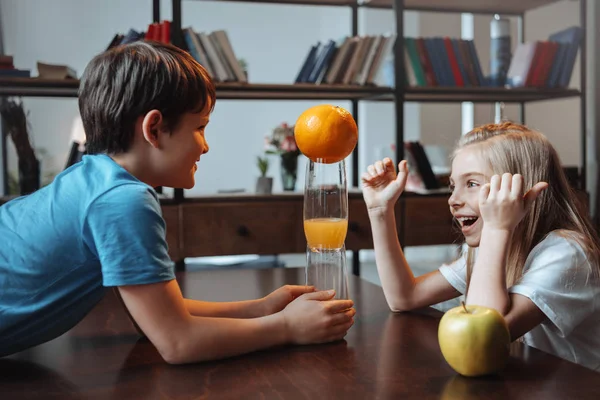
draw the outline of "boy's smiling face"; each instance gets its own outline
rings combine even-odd
[[[191,189],[195,183],[195,176],[201,156],[209,151],[209,147],[205,135],[205,129],[209,122],[210,113],[212,109],[209,101],[201,112],[197,113],[191,112],[183,114],[174,129],[170,132],[161,132],[158,136],[158,146],[152,150],[152,163],[156,180],[163,186],[176,188]]]
[[[461,229],[467,243],[471,247],[478,247],[480,242],[483,225],[479,208],[479,193],[482,186],[490,181],[490,178],[493,174],[489,166],[483,159],[481,155],[481,149],[476,145],[472,145],[464,148],[457,153],[452,163],[452,172],[450,178],[450,184],[452,193],[448,201],[451,213],[461,226]]]

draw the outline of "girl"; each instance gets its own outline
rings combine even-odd
[[[524,126],[506,122],[478,127],[462,137],[453,155],[450,182],[451,195],[448,201],[452,215],[460,226],[465,239],[465,250],[459,259],[430,273],[415,278],[407,263],[397,237],[394,213],[394,205],[404,188],[408,175],[406,161],[400,162],[398,175],[390,158],[372,164],[362,176],[364,197],[368,210],[372,228],[376,261],[386,299],[392,311],[404,311],[432,305],[465,294],[467,303],[495,308],[506,318],[513,340],[522,337],[526,344],[600,371],[600,243],[588,217],[582,210],[564,175],[557,152],[543,135]]]

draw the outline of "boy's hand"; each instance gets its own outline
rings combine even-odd
[[[386,158],[382,161],[378,161],[367,168],[367,172],[363,173],[361,177],[363,184],[363,195],[368,211],[387,210],[395,204],[405,187],[408,175],[407,162],[404,160],[399,163],[399,170],[397,175],[391,158]]]
[[[308,344],[329,342],[342,339],[354,322],[353,318],[356,313],[351,300],[331,300],[336,293],[332,291],[321,291],[303,294],[292,302],[282,311],[289,341],[295,344]]]
[[[314,292],[314,286],[294,285],[286,285],[277,289],[261,299],[261,307],[262,311],[261,315],[266,316],[276,313],[282,310],[292,301],[302,294],[307,293]]]
[[[479,196],[479,203],[480,211],[484,224],[484,229],[503,230],[511,233],[526,214],[534,201],[539,195],[544,190],[549,186],[546,182],[540,182],[535,185],[524,195],[522,194],[523,188],[523,177],[519,174],[511,175],[510,173],[506,173],[501,176],[497,175],[492,176],[491,181],[480,189]]]

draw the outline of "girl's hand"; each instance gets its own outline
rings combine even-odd
[[[510,173],[506,173],[501,176],[497,175],[492,176],[490,183],[486,184],[480,189],[479,196],[479,203],[480,211],[484,224],[484,229],[504,230],[512,233],[514,229],[527,213],[533,202],[539,195],[544,190],[549,186],[546,182],[540,182],[535,185],[524,195],[522,194],[523,188],[523,177],[519,174],[511,175]]]
[[[399,163],[399,170],[397,175],[391,158],[386,158],[382,161],[378,161],[367,168],[367,172],[363,173],[361,177],[363,184],[363,195],[368,211],[386,210],[393,207],[404,189],[408,175],[407,162],[404,160]]]

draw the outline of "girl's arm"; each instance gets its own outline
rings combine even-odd
[[[466,303],[494,308],[503,315],[506,315],[510,309],[510,301],[506,284],[506,258],[512,234],[512,230],[488,228],[487,223],[484,217],[484,226],[482,230],[477,258],[473,270],[466,299]]]
[[[369,212],[374,243],[374,248],[377,268],[387,302],[392,311],[404,311],[424,307],[454,298],[460,295],[439,271],[434,271],[415,278],[406,260],[398,239],[394,213],[394,208],[383,211]]]
[[[377,268],[388,305],[394,311],[403,311],[423,307],[453,298],[460,295],[440,273],[436,271],[415,278],[404,256],[398,239],[394,211],[394,207],[405,186],[408,173],[406,161],[400,161],[398,175],[390,158],[386,158],[368,167],[366,172],[362,175],[363,189],[363,195],[368,210],[372,231]]]

